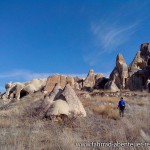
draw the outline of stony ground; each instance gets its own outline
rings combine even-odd
[[[20,102],[12,102],[9,104],[2,105],[1,101],[0,114],[0,149],[5,150],[75,150],[79,149],[84,150],[98,149],[103,150],[111,149],[126,150],[149,150],[150,146],[128,147],[130,146],[115,147],[106,145],[102,147],[93,147],[91,142],[106,143],[127,143],[125,142],[134,143],[150,143],[150,95],[142,95],[141,93],[131,97],[124,97],[127,103],[127,107],[125,113],[125,118],[120,118],[118,113],[117,104],[120,98],[114,97],[109,97],[93,96],[91,97],[86,93],[80,97],[81,100],[87,112],[87,118],[75,118],[69,119],[65,121],[53,122],[48,119],[41,119],[34,115],[33,110],[41,101],[43,97],[43,93],[36,93],[22,98]]]

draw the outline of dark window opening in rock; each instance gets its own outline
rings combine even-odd
[[[150,65],[150,59],[149,57],[147,64],[149,67]]]
[[[98,80],[95,86],[96,89],[104,89],[105,85],[108,81],[108,79],[103,77],[103,78],[98,79]]]
[[[20,93],[20,98],[24,97],[24,96],[28,95],[28,92],[24,90],[23,89]]]

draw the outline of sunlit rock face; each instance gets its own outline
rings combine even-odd
[[[147,81],[150,77],[150,43],[143,43],[145,44],[141,44],[141,46],[140,51],[138,51],[134,59],[130,65],[129,66],[129,78],[127,83],[127,87],[131,90],[142,90],[147,88]]]

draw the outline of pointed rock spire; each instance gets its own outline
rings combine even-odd
[[[84,108],[80,100],[73,89],[69,84],[67,84],[64,89],[60,97],[62,98],[60,99],[64,99],[68,104],[71,111],[71,113],[72,111],[74,115],[80,115],[84,117],[86,116],[86,113]]]

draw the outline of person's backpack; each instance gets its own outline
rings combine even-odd
[[[125,103],[122,99],[120,102],[120,106],[123,107],[125,107]]]

